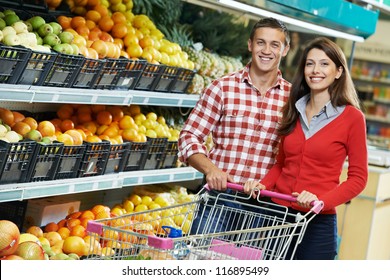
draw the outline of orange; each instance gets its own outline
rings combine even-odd
[[[139,45],[144,49],[146,47],[153,47],[155,43],[153,38],[150,36],[145,36],[145,37],[139,40]]]
[[[90,210],[84,210],[81,215],[80,218],[86,218],[95,219],[95,214]]]
[[[111,113],[112,117],[112,120],[115,121],[119,122],[124,116],[124,113],[120,106],[108,106],[107,109],[107,111]]]
[[[99,27],[95,26],[95,27],[91,29],[89,35],[88,34],[88,39],[94,41],[100,39],[100,37],[102,33],[102,32]]]
[[[27,123],[21,122],[17,122],[12,126],[12,130],[18,133],[23,136],[29,132],[30,130],[31,132],[31,128]]]
[[[125,58],[130,59],[130,57],[128,53],[126,51],[122,50],[121,49],[120,56],[120,57],[124,57]]]
[[[98,59],[99,58],[98,54],[96,50],[92,48],[87,48],[88,54],[88,58],[94,59]]]
[[[123,13],[119,12],[114,12],[111,16],[111,17],[115,24],[116,23],[125,23],[127,22],[127,18],[126,17]]]
[[[107,46],[107,50],[108,49],[106,57],[111,58],[115,58],[119,57],[120,52],[119,48],[120,47],[116,45],[112,42],[105,42]]]
[[[100,0],[87,0],[87,6],[92,7],[96,6],[96,5],[100,4]]]
[[[103,211],[100,212],[95,215],[95,219],[97,220],[101,219],[105,219],[110,218],[110,213]]]
[[[128,29],[126,24],[124,23],[117,23],[112,27],[111,31],[111,35],[115,38],[123,38],[127,35]]]
[[[87,19],[86,21],[86,25],[88,28],[90,32],[93,28],[97,27],[96,26],[96,23],[94,21],[90,20]]]
[[[142,199],[139,195],[135,194],[131,194],[128,199],[133,202],[134,206],[136,206],[142,203]]]
[[[123,130],[122,135],[123,139],[126,141],[132,141],[136,142],[138,139],[138,131],[136,129],[132,128],[127,128]]]
[[[111,143],[111,140],[109,136],[102,134],[103,135],[99,135],[99,138],[102,140],[110,141]]]
[[[84,16],[86,12],[87,11],[85,7],[80,6],[76,6],[72,9],[72,13],[77,15],[80,16]]]
[[[98,54],[98,57],[101,58],[105,58],[107,56],[108,52],[108,47],[105,41],[99,39],[99,40],[94,41],[91,46],[91,48],[95,49]]]
[[[85,140],[87,135],[86,134],[84,130],[80,128],[76,128],[76,132],[77,131],[81,134],[83,141]]]
[[[90,31],[90,30],[87,25],[83,25],[79,26],[75,29],[78,34],[83,37],[87,39],[89,35]]]
[[[110,208],[107,206],[100,204],[98,204],[94,206],[89,210],[96,216],[96,214],[102,211],[110,212]]]
[[[90,20],[96,23],[100,20],[102,16],[101,15],[98,11],[94,10],[88,10],[86,14],[85,13],[85,18],[88,20]]]
[[[92,120],[92,116],[91,113],[83,112],[78,112],[77,114],[77,118],[79,122],[79,123],[83,124],[89,122],[93,121]]]
[[[135,104],[131,104],[128,108],[128,110],[129,114],[133,117],[139,114],[141,114],[141,108],[140,106]]]
[[[87,5],[88,4],[88,0],[73,0],[76,7],[77,6],[81,6],[83,7]]]
[[[70,119],[74,112],[72,105],[68,104],[64,104],[60,106],[56,113],[58,117],[62,120],[66,119]]]
[[[119,127],[122,129],[131,128],[133,127],[135,123],[134,119],[130,116],[129,115],[125,115],[119,122]]]
[[[29,125],[32,130],[33,130],[37,129],[38,125],[38,123],[34,118],[30,117],[26,117],[23,121],[25,123]]]
[[[63,133],[64,132],[68,130],[73,129],[75,126],[73,121],[69,119],[65,119],[61,121],[60,128]]]
[[[70,230],[75,226],[80,224],[80,220],[77,218],[71,218],[67,220],[66,225]]]
[[[114,42],[114,38],[111,35],[111,34],[105,31],[102,31],[101,35],[99,37],[102,41],[109,42]]]
[[[74,145],[73,138],[68,134],[62,133],[58,135],[57,136],[57,141],[60,141],[58,142],[64,143],[64,145],[69,146],[70,146]]]
[[[83,141],[83,137],[81,133],[75,129],[71,129],[64,132],[64,134],[66,134],[70,135],[73,139],[73,144],[76,145],[82,145]]]
[[[81,218],[80,221],[80,225],[84,227],[86,230],[87,228],[87,226],[89,221],[93,221],[95,219],[87,218]]]
[[[109,14],[109,11],[107,7],[101,4],[97,4],[99,5],[95,5],[93,9],[94,10],[98,12],[100,12],[98,13],[102,16],[101,17],[105,16]]]
[[[109,111],[105,111],[105,110],[97,113],[96,120],[98,124],[103,125],[107,125],[111,124],[112,120],[112,115]]]
[[[91,111],[96,114],[97,113],[101,111],[104,111],[106,109],[106,105],[100,104],[95,104],[91,105]]]
[[[77,219],[81,216],[82,212],[81,211],[78,211],[71,213],[66,216],[66,219]]]
[[[103,31],[110,32],[113,27],[115,23],[114,22],[109,15],[104,15],[106,16],[102,16],[98,23],[99,28]]]
[[[51,232],[47,232],[44,236],[49,242],[51,247],[57,243],[58,242],[62,241],[62,237],[61,237],[60,233],[59,233],[56,231],[49,231]]]
[[[108,127],[105,131],[104,129],[103,135],[105,135],[111,138],[112,137],[116,137],[114,136],[118,135],[119,131],[116,127]]]
[[[70,28],[71,28],[71,18],[64,15],[61,15],[57,17],[57,19],[58,23],[62,26],[63,30]]]
[[[38,128],[36,128],[40,131],[43,137],[48,136],[53,136],[55,133],[55,126],[49,121],[41,121],[40,123],[39,121]]]
[[[66,225],[66,223],[67,219],[61,219],[58,223],[57,221],[58,228],[65,227]]]
[[[12,111],[12,112],[14,116],[14,122],[16,123],[24,120],[25,118],[25,116],[21,113],[17,111]]]
[[[137,36],[135,34],[131,33],[130,34],[129,31],[123,39],[124,45],[127,47],[133,44],[139,44],[139,40]]]
[[[62,227],[60,228],[59,228],[57,232],[61,235],[62,239],[66,239],[70,234],[70,230],[66,227]]]
[[[79,236],[69,236],[64,240],[63,247],[63,252],[66,254],[74,253],[78,255],[79,256],[81,256],[87,253],[87,246],[83,238]]]
[[[70,22],[71,28],[72,28],[76,30],[77,27],[81,26],[85,26],[86,22],[86,19],[82,16],[76,16],[71,19],[71,24]]]
[[[122,39],[118,38],[114,38],[114,44],[118,45],[121,51],[123,49],[124,43]]]
[[[90,121],[83,123],[83,127],[92,134],[95,134],[97,130],[97,124],[93,121]]]
[[[11,110],[4,108],[0,108],[0,119],[2,119],[3,123],[8,124],[6,125],[12,126],[14,123],[14,115]]]
[[[87,235],[86,228],[80,224],[75,226],[70,230],[70,236],[78,236],[83,238]],[[80,222],[81,224],[81,221]]]

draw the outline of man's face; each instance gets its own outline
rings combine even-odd
[[[248,49],[252,54],[252,64],[259,69],[257,70],[268,72],[273,70],[278,69],[282,56],[283,58],[287,54],[289,47],[285,45],[285,36],[283,32],[277,29],[266,27],[268,28],[258,28],[255,32],[253,40],[249,39],[248,42]]]

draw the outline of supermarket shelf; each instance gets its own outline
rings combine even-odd
[[[123,105],[128,105],[132,104],[145,105],[172,106],[179,107],[194,107],[200,96],[193,94],[178,94],[158,92],[134,90],[111,90],[85,89],[38,86],[1,84],[0,85],[0,101],[6,101],[36,103],[65,103],[88,104]]]
[[[14,201],[53,196],[60,195],[80,193],[95,191],[115,189],[132,186],[140,185],[187,181],[191,181],[203,178],[203,175],[191,167],[178,168],[151,170],[124,172],[113,174],[80,178],[69,179],[50,181],[27,183],[21,183],[0,185],[0,202]]]
[[[390,124],[390,119],[387,119],[389,118],[379,116],[371,115],[366,114],[365,116],[367,121],[373,121],[383,123]]]

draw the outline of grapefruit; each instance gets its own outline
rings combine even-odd
[[[16,225],[16,224],[10,221],[6,220],[0,220],[0,257],[9,255],[13,254],[16,250],[18,246],[19,242],[20,234],[19,228]]]

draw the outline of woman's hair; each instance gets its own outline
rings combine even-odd
[[[250,35],[250,39],[252,40],[254,39],[254,35],[257,29],[262,28],[269,28],[278,29],[284,33],[285,37],[285,44],[287,47],[290,43],[290,35],[288,30],[285,24],[281,21],[271,17],[267,18],[260,19],[258,22],[256,22],[251,31]]]
[[[340,47],[336,43],[329,39],[324,37],[318,37],[307,44],[302,54],[292,82],[292,86],[289,99],[282,110],[283,114],[281,122],[277,132],[281,135],[288,135],[293,129],[297,121],[299,114],[294,104],[303,96],[310,93],[310,88],[306,82],[304,73],[307,57],[310,50],[317,49],[324,51],[327,56],[334,62],[337,68],[342,67],[343,70],[341,76],[332,83],[329,87],[329,91],[331,103],[334,107],[346,105],[351,105],[359,109],[360,109],[358,96],[349,72],[346,59],[344,54]]]

